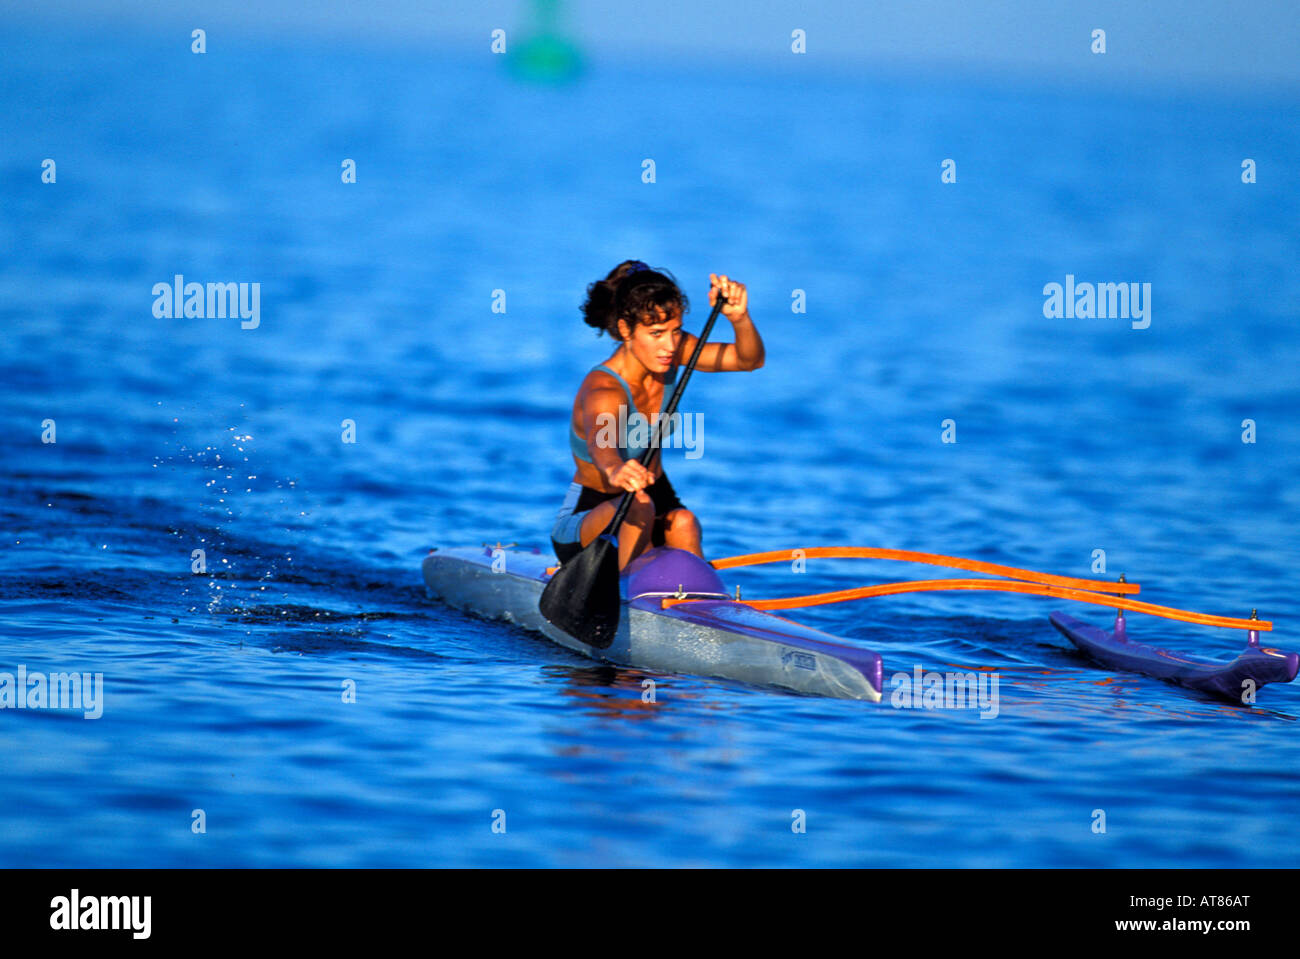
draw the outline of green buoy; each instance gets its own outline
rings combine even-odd
[[[540,83],[562,83],[571,81],[581,74],[584,65],[582,56],[577,46],[566,35],[561,24],[561,0],[532,0],[533,22],[519,43],[511,49],[506,58],[512,74],[522,80]]]

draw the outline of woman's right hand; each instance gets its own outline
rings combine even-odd
[[[655,476],[637,460],[625,460],[618,467],[606,472],[606,480],[612,486],[633,492],[643,490],[655,481]],[[639,499],[647,494],[639,494]]]

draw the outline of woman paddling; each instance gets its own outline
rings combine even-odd
[[[620,570],[650,545],[676,547],[702,557],[700,527],[695,515],[681,504],[663,470],[662,457],[657,455],[648,469],[637,462],[646,445],[627,445],[638,434],[629,427],[630,436],[618,434],[618,423],[631,423],[634,412],[652,424],[654,412],[664,408],[676,381],[678,364],[695,349],[696,337],[682,330],[682,318],[690,303],[671,275],[631,259],[618,265],[607,277],[590,285],[582,310],[585,322],[621,342],[611,358],[588,372],[576,396],[571,413],[570,444],[577,468],[552,532],[552,543],[559,561],[566,562],[604,531],[612,520],[624,490],[636,494],[618,534]],[[695,370],[705,372],[754,370],[764,365],[764,345],[748,313],[746,286],[723,275],[710,275],[709,303],[712,307],[720,292],[727,300],[721,311],[734,326],[735,343],[705,343]],[[663,438],[671,433],[669,422],[663,423]]]

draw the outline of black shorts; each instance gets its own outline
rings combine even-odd
[[[623,491],[608,493],[572,483],[557,517],[552,536],[552,544],[558,559],[563,563],[582,551],[579,536],[582,520],[591,509],[609,500],[615,499],[623,495]],[[662,474],[645,490],[650,496],[655,508],[656,521],[652,529],[651,546],[663,546],[665,542],[663,518],[674,509],[684,508],[666,474]]]

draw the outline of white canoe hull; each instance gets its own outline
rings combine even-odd
[[[661,610],[659,598],[635,598],[624,605],[618,632],[609,649],[595,649],[550,625],[538,613],[538,601],[548,578],[546,568],[556,562],[549,556],[534,552],[503,551],[496,558],[491,548],[435,549],[423,562],[423,576],[430,596],[457,608],[490,618],[503,619],[540,633],[560,645],[598,661],[658,671],[722,678],[756,685],[773,686],[813,695],[880,701],[882,669],[879,654],[845,644],[836,637],[732,600],[718,599],[684,603]]]

